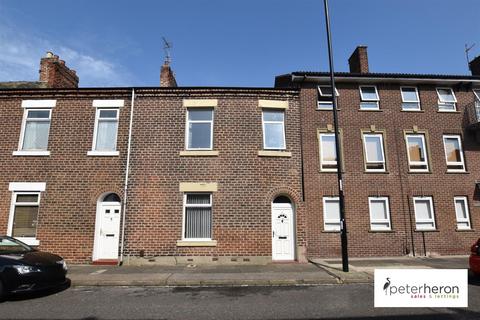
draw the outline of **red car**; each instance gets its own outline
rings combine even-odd
[[[476,243],[472,245],[471,250],[471,254],[469,260],[469,266],[471,271],[476,275],[480,275],[480,239],[478,239]]]

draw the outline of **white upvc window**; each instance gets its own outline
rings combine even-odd
[[[401,90],[402,102],[402,110],[405,111],[417,111],[421,110],[420,103],[419,95],[417,87],[401,87],[400,90]]]
[[[213,150],[213,132],[214,112],[213,108],[196,108],[187,108],[187,114],[186,147],[187,150]]]
[[[383,138],[383,134],[379,133],[363,133],[363,140],[365,156],[365,170],[371,172],[386,172],[386,163],[385,158]]]
[[[182,240],[197,241],[212,240],[212,193],[185,193],[184,196],[183,225]]]
[[[361,100],[360,106],[360,110],[379,110],[379,97],[378,93],[377,88],[376,86],[361,86],[359,87]]]
[[[340,231],[340,212],[339,197],[323,197],[323,206],[324,228],[325,231]]]
[[[477,122],[480,122],[480,89],[475,89],[473,90],[475,97],[475,113]]]
[[[443,138],[444,148],[447,167],[447,171],[452,172],[464,172],[465,170],[464,156],[463,153],[461,138],[459,135],[444,135]]]
[[[116,151],[119,117],[119,109],[115,108],[96,108],[96,114],[94,131],[92,147],[92,151],[99,153],[103,152],[107,153]]]
[[[448,112],[452,112],[456,111],[456,106],[457,100],[453,91],[451,88],[437,88],[438,102],[438,109],[439,111]]]
[[[333,108],[333,102],[332,95],[331,86],[323,85],[317,87],[318,92],[317,105],[317,109],[320,110],[332,110]],[[339,94],[336,88],[335,89],[335,96],[339,97]]]
[[[50,108],[46,109],[39,109],[35,108],[29,109],[24,109],[24,114],[19,146],[19,151],[26,152],[40,152],[39,154],[48,150],[48,144],[52,110]]]
[[[457,224],[457,229],[462,230],[467,230],[471,229],[470,219],[469,212],[467,197],[463,196],[456,196],[458,197],[454,197],[455,208]]]
[[[435,230],[436,228],[434,213],[433,200],[431,196],[424,196],[420,197],[413,197],[414,207],[416,226],[416,230]]]
[[[390,214],[389,203],[389,197],[368,197],[369,202],[370,222],[370,230],[380,231],[391,230]]]
[[[337,171],[337,157],[336,150],[335,133],[319,133],[319,144],[320,166],[320,171],[335,172]]]
[[[263,145],[264,149],[282,150],[286,150],[285,125],[284,121],[285,117],[285,111],[278,109],[264,109],[262,113]]]
[[[424,134],[406,134],[405,138],[406,140],[407,153],[408,157],[409,169],[412,172],[429,172],[427,153],[426,149],[425,136]]]

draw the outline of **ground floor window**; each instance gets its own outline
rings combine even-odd
[[[371,230],[391,230],[390,216],[389,207],[389,202],[388,197],[369,197],[369,206],[371,226],[370,225]]]
[[[462,230],[469,229],[471,228],[469,214],[467,197],[463,196],[459,196],[454,198],[457,223],[457,229]]]
[[[14,198],[12,207],[13,213],[13,220],[11,232],[11,236],[17,238],[36,238],[39,205],[40,201],[40,193],[14,193],[13,196]]]
[[[340,231],[340,214],[339,197],[324,197],[323,200],[324,225],[324,231]]]
[[[424,197],[413,197],[415,215],[416,223],[416,230],[435,230],[436,228],[435,223],[433,203],[433,199],[429,195]]]
[[[210,240],[212,232],[212,194],[208,193],[186,193],[184,196],[184,227],[183,238],[186,240]]]

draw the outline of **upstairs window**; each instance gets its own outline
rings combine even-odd
[[[383,134],[363,134],[364,149],[365,155],[365,170],[371,172],[383,172],[386,170],[384,149],[383,142]]]
[[[25,109],[23,128],[22,133],[20,150],[25,151],[46,151],[48,148],[48,144],[49,132],[51,120],[51,109]]]
[[[456,135],[444,135],[443,138],[444,147],[447,166],[447,171],[452,172],[464,172],[465,170],[464,158],[460,136]]]
[[[214,113],[213,108],[188,108],[187,111],[187,125],[186,150],[213,150],[213,119]]]
[[[457,101],[453,91],[451,88],[437,88],[438,100],[438,111],[445,111],[449,112],[456,111],[456,105]]]
[[[418,91],[416,87],[401,87],[402,105],[402,110],[405,111],[417,111],[421,110],[420,105],[420,103]]]
[[[117,137],[118,126],[119,116],[119,109],[103,109],[97,108],[96,113],[96,117],[92,150],[100,152],[116,151]]]
[[[457,196],[459,197],[454,197],[455,208],[457,224],[457,229],[462,230],[466,230],[471,229],[468,205],[467,197],[463,196]]]
[[[184,195],[184,231],[183,238],[186,240],[210,240],[212,231],[212,194],[188,193]]]
[[[378,93],[377,88],[376,86],[360,86],[360,95],[361,97],[360,110],[379,110],[379,97]]]
[[[263,110],[262,115],[263,133],[263,137],[264,149],[282,150],[286,149],[285,136],[285,127],[284,122],[285,114],[284,110]]]
[[[336,148],[335,137],[334,133],[320,133],[319,138],[320,167],[320,171],[337,171],[337,159]]]
[[[331,86],[318,86],[318,90],[317,107],[318,110],[332,110],[333,108],[333,102]],[[339,95],[337,89],[335,89],[335,94],[338,98]]]
[[[433,201],[432,197],[428,196],[429,197],[413,197],[415,216],[416,226],[416,230],[435,230],[436,228],[435,222],[433,205]]]
[[[323,197],[323,202],[324,224],[324,231],[340,231],[340,214],[339,197]]]
[[[426,149],[425,138],[424,134],[406,134],[406,140],[407,152],[408,156],[409,170],[412,172],[428,172],[429,168],[428,167],[428,162]]]
[[[480,89],[477,89],[473,90],[475,97],[475,107],[476,119],[479,123],[480,121]]]

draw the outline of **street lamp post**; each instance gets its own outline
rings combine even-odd
[[[337,104],[334,73],[333,56],[331,39],[330,23],[328,5],[328,0],[324,0],[324,6],[326,25],[329,61],[331,90],[332,94],[333,115],[334,121],[335,143],[337,162],[337,170],[338,190],[339,198],[340,220],[341,245],[342,255],[342,268],[344,272],[349,272],[348,257],[347,228],[345,218],[345,211],[343,187],[342,172],[342,158],[340,144],[338,123]]]

